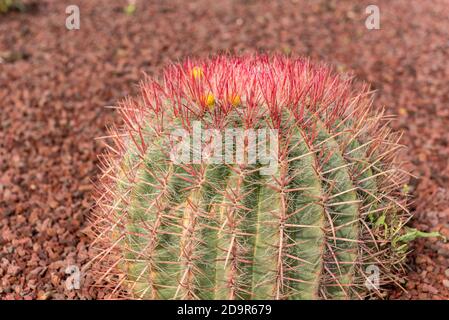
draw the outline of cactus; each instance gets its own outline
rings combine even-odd
[[[140,97],[121,102],[117,109],[123,121],[120,127],[111,129],[107,150],[100,159],[102,170],[93,225],[95,232],[94,248],[98,250],[92,272],[99,272],[98,281],[104,285],[109,297],[130,297],[144,299],[358,299],[383,295],[383,285],[400,282],[406,250],[396,242],[404,233],[404,225],[410,217],[406,207],[406,197],[402,191],[408,176],[398,159],[399,136],[390,131],[384,111],[373,109],[373,97],[367,86],[355,83],[347,76],[335,74],[327,65],[315,65],[307,60],[275,56],[256,55],[237,57],[219,56],[204,60],[188,61],[166,67],[161,80],[148,78],[142,83]],[[189,143],[188,156],[203,155],[189,162],[178,162],[173,157],[174,146],[173,133],[179,128],[192,135],[194,122],[200,122],[203,129],[214,129],[220,133],[230,128],[276,130],[276,169],[268,174],[262,174],[263,163],[244,157],[243,161],[210,162],[210,153],[204,152],[210,140],[203,137],[199,144]],[[249,150],[249,137],[243,137],[244,152]]]

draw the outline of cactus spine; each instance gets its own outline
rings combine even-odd
[[[397,281],[404,255],[392,246],[408,216],[401,188],[406,178],[397,161],[398,140],[389,130],[383,112],[373,110],[371,93],[364,87],[357,90],[351,81],[333,73],[326,66],[314,65],[307,60],[262,56],[228,57],[219,56],[208,60],[189,61],[166,68],[162,80],[147,79],[142,85],[140,99],[127,99],[118,108],[123,120],[123,126],[112,131],[113,143],[102,158],[103,170],[94,225],[96,232],[95,246],[100,249],[95,267],[108,281],[111,297],[121,294],[144,299],[352,299],[380,293],[379,289],[368,291],[366,267],[373,264],[378,268],[380,285]],[[178,164],[169,156],[174,144],[169,135],[180,128],[192,133],[193,121],[200,121],[203,129],[215,129],[221,133],[228,128],[257,129],[277,129],[277,171],[262,175],[260,162],[210,163],[202,160]],[[199,145],[192,145],[192,154],[208,144],[204,139]],[[245,151],[249,144],[247,137],[244,143]]]

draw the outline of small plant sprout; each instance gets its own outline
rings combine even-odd
[[[13,10],[20,11],[25,11],[25,5],[19,0],[0,0],[0,14],[4,14],[9,12]]]
[[[137,8],[136,4],[136,0],[128,0],[128,4],[125,6],[123,10],[124,10],[125,14],[129,15],[133,15],[136,11]]]

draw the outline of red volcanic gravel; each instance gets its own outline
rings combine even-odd
[[[371,83],[376,92],[377,104],[386,106],[389,113],[399,115],[392,127],[405,131],[402,142],[409,147],[404,155],[415,178],[410,182],[415,217],[411,224],[425,231],[438,231],[449,238],[449,18],[449,0],[377,0],[381,15],[381,30],[367,30],[365,8],[374,1],[290,0],[281,1],[139,0],[134,14],[125,14],[126,1],[89,0],[24,0],[29,10],[0,15],[0,299],[45,299],[102,298],[102,292],[87,285],[93,280],[85,276],[79,290],[67,290],[65,268],[70,265],[85,267],[88,260],[87,217],[92,205],[92,183],[98,173],[97,156],[103,149],[102,141],[94,138],[106,135],[106,125],[118,119],[111,106],[128,94],[135,94],[143,72],[154,76],[166,62],[190,56],[205,56],[223,51],[242,52],[264,51],[309,56],[316,61],[328,61],[339,71],[352,72],[359,79]],[[408,280],[402,289],[392,289],[389,299],[449,299],[449,244],[436,239],[423,239],[415,242],[409,262]],[[66,6],[78,4],[81,12],[81,29],[69,31],[65,28]]]

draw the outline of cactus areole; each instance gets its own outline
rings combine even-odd
[[[307,60],[276,56],[255,55],[237,57],[219,56],[203,60],[190,60],[167,67],[159,79],[146,79],[137,98],[128,98],[117,106],[122,119],[121,126],[111,129],[107,151],[101,158],[102,172],[93,226],[95,233],[93,248],[99,249],[92,272],[100,272],[96,278],[106,286],[109,296],[148,299],[359,299],[382,295],[385,285],[399,281],[406,250],[395,241],[403,232],[403,226],[409,217],[402,189],[407,178],[398,161],[398,136],[390,132],[384,111],[372,108],[372,95],[365,85],[352,82],[348,76],[335,74],[325,65],[315,65]]]

